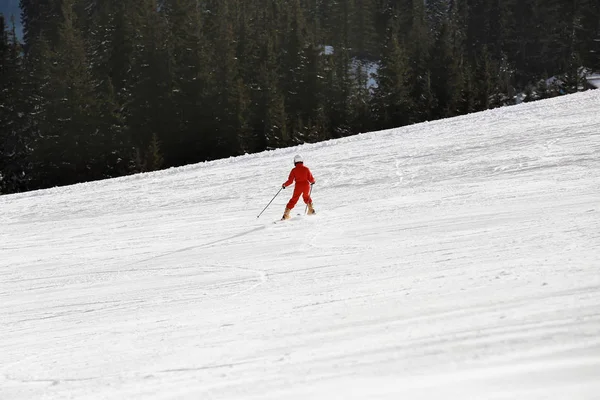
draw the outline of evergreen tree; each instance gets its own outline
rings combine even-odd
[[[146,164],[145,165],[146,171],[154,171],[158,170],[162,167],[164,160],[162,154],[160,150],[160,142],[156,133],[153,133],[147,150]]]
[[[209,58],[209,44],[202,27],[204,22],[203,15],[203,10],[195,0],[163,0],[162,11],[167,21],[168,55],[173,87],[171,93],[173,105],[169,133],[163,140],[163,146],[167,165],[183,165],[207,159],[210,154],[208,134],[212,125],[210,121],[214,112],[211,96],[214,84],[212,73],[212,64]]]
[[[376,2],[373,0],[355,0],[351,9],[350,22],[350,36],[349,41],[351,49],[351,54],[361,59],[372,60],[376,59],[379,52],[377,44],[375,18]]]
[[[284,146],[291,141],[287,132],[287,120],[284,97],[279,88],[279,80],[275,64],[275,58],[271,43],[265,42],[265,50],[268,54],[266,59],[260,68],[259,77],[260,96],[258,100],[258,126],[256,130],[263,133],[259,141],[259,147],[266,149],[271,149]]]
[[[355,76],[355,90],[351,99],[351,109],[353,110],[352,123],[354,133],[369,132],[374,126],[371,97],[372,99],[371,90],[369,84],[370,78],[367,68],[369,64],[364,64],[359,61],[356,65]]]
[[[165,20],[159,12],[157,0],[120,0],[115,32],[112,73],[115,77],[112,81],[118,94],[119,101],[123,106],[123,113],[130,132],[132,145],[141,150],[144,158],[149,156],[146,151],[155,132],[160,136],[164,133],[169,132],[173,124],[174,106],[172,99],[173,81],[170,69]]]
[[[493,94],[499,90],[496,83],[497,81],[498,70],[491,56],[486,47],[484,47],[476,58],[475,64],[473,70],[473,75],[475,79],[473,90],[473,100],[474,98],[473,108],[469,111],[479,111],[487,109],[491,107],[491,98]]]
[[[574,21],[574,47],[581,60],[582,65],[594,71],[600,71],[600,2],[593,0],[579,0],[578,3],[580,5]]]
[[[398,19],[389,20],[389,24],[386,42],[384,46],[379,69],[377,73],[377,87],[374,93],[374,111],[382,129],[405,125],[411,122],[411,116],[414,112],[414,103],[411,97],[411,72],[407,53],[399,41],[400,32]]]
[[[261,44],[253,64],[259,66],[257,78],[253,87],[253,120],[253,129],[255,133],[257,150],[271,149],[284,146],[290,143],[290,138],[288,134],[286,109],[285,104],[285,97],[281,88],[280,79],[281,74],[278,61],[279,45],[279,36],[272,26],[277,26],[277,17],[280,11],[271,0],[262,0],[258,6],[256,29],[257,42]]]
[[[44,116],[39,122],[39,133],[32,156],[32,162],[36,171],[35,177],[37,186],[43,187],[80,182],[89,179],[98,179],[104,177],[102,167],[99,162],[100,153],[98,147],[99,127],[93,122],[97,120],[97,105],[93,91],[93,85],[89,71],[82,39],[74,26],[75,16],[73,10],[74,0],[59,0],[61,12],[56,46],[48,52],[44,47],[44,40],[38,44],[42,50],[40,57],[31,61],[38,63],[37,69],[43,73],[48,72],[47,76],[40,76],[41,85],[40,96],[42,100],[40,113]]]
[[[413,123],[428,120],[434,117],[434,111],[437,99],[433,95],[431,84],[431,72],[429,68],[429,59],[431,40],[425,18],[425,13],[424,4],[418,0],[412,3],[410,32],[408,32],[407,47],[408,56],[410,61],[411,102],[414,104],[410,114],[410,122]]]
[[[284,49],[280,62],[282,70],[282,86],[285,96],[286,113],[288,116],[288,130],[290,138],[293,142],[301,141],[305,128],[304,122],[307,118],[307,108],[306,99],[301,96],[304,89],[307,64],[306,55],[308,33],[299,0],[291,0],[286,8],[285,23],[285,34],[282,45]]]
[[[23,61],[21,56],[22,50],[16,36],[14,18],[12,22],[12,28],[7,27],[4,17],[0,13],[0,158],[0,193],[10,193],[23,190],[27,188],[29,178],[28,174],[27,158],[29,150],[29,140],[26,128],[25,106],[23,102],[24,88],[23,82],[24,78]]]
[[[354,116],[352,106],[352,98],[354,97],[356,90],[355,80],[352,73],[352,34],[352,22],[355,10],[353,2],[339,2],[339,10],[337,13],[336,25],[338,28],[333,37],[333,47],[334,51],[331,61],[331,65],[333,72],[328,98],[329,106],[329,118],[333,132],[333,137],[341,137],[350,135],[352,132],[352,121]]]
[[[214,44],[215,76],[218,83],[215,95],[216,117],[218,124],[215,137],[215,152],[212,157],[219,158],[231,155],[239,155],[246,151],[250,134],[248,111],[249,94],[241,76],[239,63],[236,51],[234,27],[231,22],[235,20],[235,3],[227,1],[221,1],[216,8],[215,25],[217,33]]]
[[[115,86],[114,82],[117,75],[113,62],[115,56],[122,56],[113,54],[118,6],[118,2],[111,0],[99,2],[94,2],[89,10],[89,25],[86,30],[88,46],[87,57],[91,66],[91,72],[94,82],[94,91],[98,105],[97,114],[97,122],[99,129],[100,162],[105,166],[104,176],[109,177],[119,176],[132,171],[132,144],[123,109],[123,104],[119,99],[118,90]]]
[[[427,3],[427,15],[433,42],[431,48],[429,62],[431,74],[431,85],[432,95],[436,100],[436,105],[431,114],[432,118],[440,118],[453,116],[458,114],[462,87],[462,79],[461,66],[462,58],[460,53],[462,49],[455,35],[452,15],[446,0],[432,0]]]
[[[22,17],[23,33],[26,51],[29,46],[43,36],[50,45],[54,45],[59,38],[59,26],[61,19],[61,11],[59,2],[55,0],[20,0],[20,5],[22,12]]]

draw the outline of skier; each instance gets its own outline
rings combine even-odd
[[[295,167],[291,170],[288,180],[281,186],[284,189],[295,181],[295,186],[292,198],[291,198],[286,207],[282,220],[290,219],[290,212],[294,207],[299,199],[300,195],[302,195],[304,201],[308,207],[308,214],[310,215],[315,214],[315,212],[310,194],[310,189],[315,182],[315,180],[309,168],[305,167],[303,163],[303,158],[299,155],[294,156],[294,163]]]

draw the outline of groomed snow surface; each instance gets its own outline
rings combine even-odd
[[[0,197],[0,399],[520,399],[600,399],[600,91],[593,91],[426,124],[101,182]],[[297,205],[289,222],[277,223],[293,190],[283,190],[259,220],[255,218],[287,178],[295,153],[301,153],[317,179],[313,194],[317,216],[302,216],[304,204]]]

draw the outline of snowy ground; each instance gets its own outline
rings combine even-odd
[[[600,125],[600,90],[399,129],[115,180],[0,198],[0,399],[598,399],[600,395]],[[255,218],[286,178],[298,151],[315,174],[314,200],[318,215],[275,224],[292,190],[285,190],[259,220]]]

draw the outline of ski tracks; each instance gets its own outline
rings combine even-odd
[[[183,255],[183,253],[190,253],[196,250],[204,250],[220,244],[224,244],[264,230],[269,226],[267,225],[261,225],[226,237],[195,245],[183,247],[178,249],[166,252],[150,257],[145,258],[126,265],[125,268],[143,264],[147,265],[158,260],[165,262],[167,266],[160,268],[144,268],[144,271],[151,270],[161,270],[170,269],[169,262],[169,258]],[[206,269],[208,268],[218,270],[245,271],[257,276],[251,280],[256,280],[256,283],[248,288],[237,290],[225,296],[228,297],[237,297],[254,290],[268,281],[268,274],[263,270],[240,266],[213,263],[209,265],[191,265],[184,268],[187,269]],[[230,282],[236,285],[247,281],[247,278],[240,281]],[[200,257],[202,254],[198,254],[193,257]],[[182,269],[181,266],[176,269]]]

